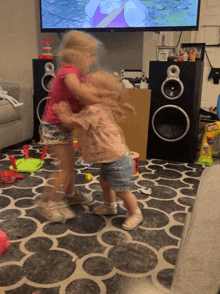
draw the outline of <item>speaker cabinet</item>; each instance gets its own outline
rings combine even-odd
[[[201,98],[201,94],[203,74],[203,61],[191,62],[179,62],[169,61],[167,62],[153,61],[150,62],[149,87],[151,90],[151,102],[148,137],[147,158],[153,158],[181,162],[193,162],[196,158],[198,147],[199,117]]]
[[[55,75],[56,65],[54,60],[38,59],[32,59],[33,73],[34,94],[33,98],[34,102],[34,134],[33,138],[37,143],[40,139],[39,130],[40,120],[38,120],[42,117],[48,94],[50,83],[52,79]]]

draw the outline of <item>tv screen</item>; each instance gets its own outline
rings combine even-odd
[[[199,13],[200,5],[200,0],[40,0],[41,32],[60,32],[73,29],[89,31],[147,31],[198,30]]]

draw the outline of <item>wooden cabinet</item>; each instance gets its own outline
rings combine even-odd
[[[125,139],[130,151],[136,152],[140,154],[139,160],[146,160],[147,150],[148,131],[149,117],[150,108],[151,90],[145,89],[129,89],[129,103],[135,107],[137,114],[136,116],[129,117],[126,121],[118,123],[122,129],[124,133]]]

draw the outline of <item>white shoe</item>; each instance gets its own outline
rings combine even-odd
[[[125,221],[122,225],[122,228],[125,230],[132,230],[136,227],[143,221],[143,217],[141,211],[138,209],[136,213],[130,214],[132,213],[128,213],[128,215]]]
[[[48,220],[52,222],[58,222],[63,221],[63,217],[59,211],[58,212],[57,202],[49,201],[47,202],[40,200],[37,205],[36,209],[39,214],[40,214]]]
[[[57,205],[59,213],[61,214],[64,219],[71,219],[75,217],[75,213],[69,208],[68,204],[64,201],[61,201],[61,200],[57,202]]]
[[[97,206],[93,208],[92,212],[97,215],[113,215],[117,214],[117,207],[116,202],[111,203],[111,204],[106,202],[105,203]]]
[[[89,203],[93,201],[93,197],[92,196],[88,194],[84,194],[78,191],[76,191],[71,194],[65,194],[65,198],[67,201],[69,205],[79,204],[80,205],[84,205]]]

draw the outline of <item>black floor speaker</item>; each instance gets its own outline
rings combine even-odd
[[[149,83],[149,87],[151,90],[151,102],[148,137],[147,154],[147,158],[152,158],[161,159],[179,162],[193,162],[196,158],[198,150],[199,118],[201,99],[201,94],[203,74],[203,61],[189,62],[179,62],[169,61],[165,62],[155,61],[150,62]]]
[[[54,59],[50,60],[51,59],[32,59],[33,73],[34,94],[33,98],[34,104],[34,133],[33,138],[35,142],[39,142],[40,138],[39,131],[40,120],[42,117],[44,109],[48,95],[49,87],[53,77],[55,76],[56,64]]]

